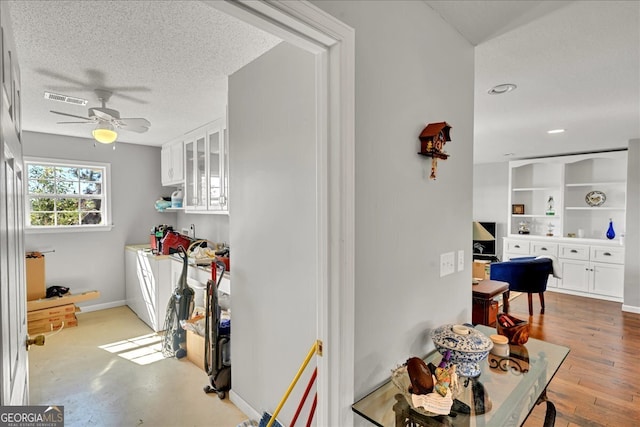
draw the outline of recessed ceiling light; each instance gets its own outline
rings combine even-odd
[[[514,84],[500,84],[495,86],[488,90],[488,93],[492,95],[498,95],[507,93],[512,91],[516,89],[518,87]]]
[[[565,129],[555,129],[547,131],[548,134],[556,134],[565,132]]]

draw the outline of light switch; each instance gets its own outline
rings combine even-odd
[[[464,270],[464,250],[459,250],[458,253],[458,257],[457,262],[458,260],[457,267],[457,271],[459,272]]]
[[[455,252],[449,252],[441,254],[440,259],[440,277],[446,276],[455,272],[455,265],[454,267],[455,259]]]

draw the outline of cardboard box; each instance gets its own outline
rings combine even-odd
[[[80,309],[72,303],[70,304],[37,310],[29,311],[27,313],[27,318],[28,322],[37,320],[46,319],[63,316],[76,313]]]
[[[46,296],[45,274],[45,260],[44,255],[38,252],[30,252],[26,254],[26,273],[27,295],[27,301],[35,300],[43,298]]]
[[[29,335],[51,332],[56,331],[63,327],[65,328],[74,327],[78,325],[77,319],[75,314],[71,314],[60,317],[48,319],[42,319],[28,322],[28,331]]]
[[[75,303],[88,300],[99,298],[100,294],[99,291],[94,290],[75,295],[70,293],[60,297],[45,298],[31,301],[27,301],[27,311],[31,311],[38,310]]]
[[[186,343],[187,359],[204,371],[205,369],[204,365],[205,343],[205,338],[192,331],[186,330]]]
[[[485,279],[489,279],[489,275],[488,271],[490,263],[490,261],[478,260],[474,260],[472,268],[472,278],[475,278],[483,280]]]

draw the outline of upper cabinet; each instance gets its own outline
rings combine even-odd
[[[185,194],[184,201],[185,211],[189,213],[228,213],[228,145],[225,119],[219,119],[187,135],[184,144],[185,174]]]
[[[509,193],[510,222],[509,226],[510,234],[518,234],[522,227],[528,228],[531,236],[573,237],[606,240],[606,232],[611,219],[618,238],[625,228],[627,156],[626,151],[596,153],[525,160],[510,162]]]
[[[162,146],[161,155],[161,177],[163,186],[182,186],[184,182],[184,144],[182,139],[170,142]]]

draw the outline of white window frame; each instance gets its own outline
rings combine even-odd
[[[110,231],[113,227],[111,220],[111,176],[110,163],[94,162],[90,161],[48,158],[34,157],[24,157],[24,166],[25,174],[24,185],[25,215],[24,217],[25,225],[24,229],[26,234],[47,233],[80,232]],[[30,200],[28,168],[30,164],[69,167],[76,167],[99,168],[103,169],[102,192],[102,212],[103,224],[98,225],[86,224],[75,225],[35,226],[30,226],[30,217],[31,211]]]

